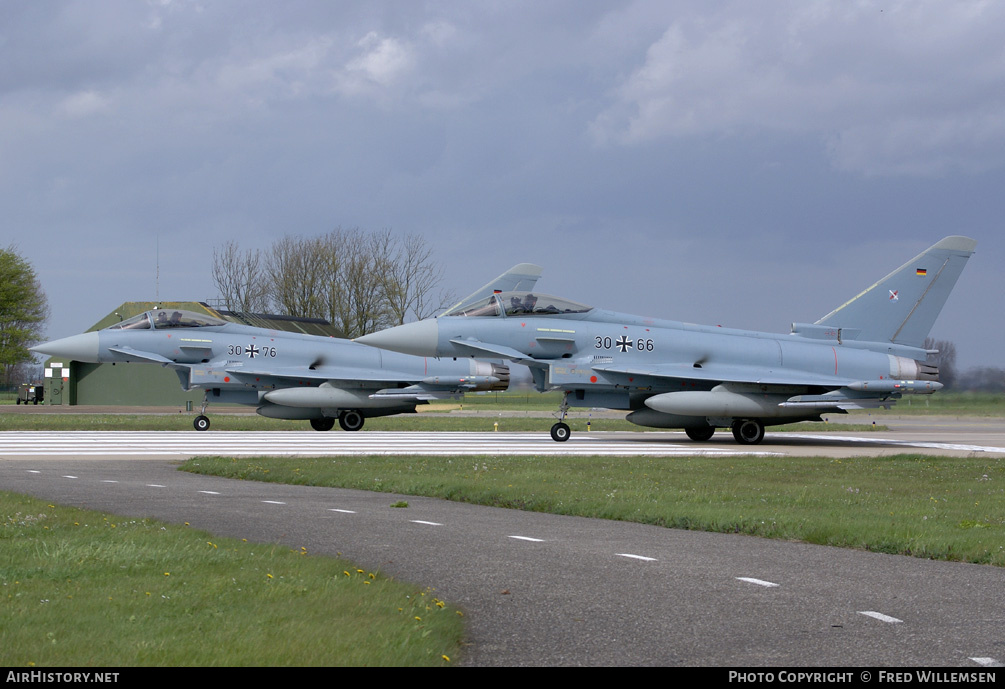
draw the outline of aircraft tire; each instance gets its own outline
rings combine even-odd
[[[311,427],[316,431],[322,432],[329,431],[334,427],[336,419],[330,417],[320,417],[322,418],[311,419],[310,422]]]
[[[564,442],[568,440],[571,434],[571,429],[567,424],[560,422],[553,425],[550,432],[553,440],[557,442]]]
[[[690,439],[697,442],[703,442],[711,439],[715,431],[714,427],[706,424],[705,426],[695,426],[684,428],[685,432]]]
[[[734,438],[739,444],[748,445],[753,445],[758,444],[763,440],[765,431],[763,423],[757,419],[739,419],[734,421],[731,428]]]
[[[338,419],[339,424],[342,430],[350,432],[358,431],[364,426],[365,417],[359,411],[353,410],[348,410],[339,414]]]
[[[210,419],[204,415],[199,415],[194,419],[193,425],[196,431],[207,431],[210,427]]]

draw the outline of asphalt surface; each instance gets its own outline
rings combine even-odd
[[[1005,569],[925,560],[723,534],[699,533],[615,522],[495,509],[411,496],[242,482],[177,472],[172,460],[61,456],[14,457],[0,447],[0,487],[65,504],[192,525],[220,535],[307,548],[309,552],[346,556],[364,567],[435,589],[438,596],[464,608],[471,638],[460,664],[475,666],[564,665],[797,666],[953,666],[975,668],[1005,661],[1005,595]],[[931,433],[933,442],[1005,448],[1001,421],[974,421],[974,426],[931,431],[932,421],[917,427],[913,420],[870,446],[837,438],[798,440],[785,434],[772,434],[761,448],[801,449],[802,454],[845,452],[850,444],[858,454],[899,450],[885,444]],[[389,507],[399,499],[409,501],[407,510]],[[665,444],[686,443],[673,433]]]

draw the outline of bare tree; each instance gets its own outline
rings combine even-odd
[[[451,300],[451,294],[438,289],[441,278],[441,270],[432,259],[432,250],[421,236],[410,234],[402,238],[396,238],[387,243],[383,270],[380,275],[381,286],[393,325],[400,325],[410,318],[421,320],[431,316]],[[390,239],[389,232],[385,232]]]
[[[343,336],[352,338],[402,323],[411,318],[420,319],[431,315],[450,299],[450,295],[437,290],[441,271],[431,258],[432,252],[421,237],[414,235],[398,236],[387,230],[370,233],[357,229],[337,228],[320,237],[285,236],[263,252],[241,251],[235,242],[229,242],[214,253],[214,280],[229,309],[248,311],[272,310],[299,317],[325,318],[342,332]]]
[[[947,388],[954,388],[957,382],[956,357],[956,346],[952,341],[941,340],[937,341],[929,337],[924,340],[923,349],[937,352],[929,355],[927,361],[938,366],[939,372],[939,381]]]
[[[266,262],[266,270],[269,280],[269,296],[273,309],[292,316],[315,318],[325,318],[325,294],[326,282],[325,267],[315,256],[320,253],[321,247],[317,239],[287,236],[275,242],[270,249]]]
[[[390,241],[389,233],[366,234],[357,229],[347,230],[338,229],[326,236],[328,255],[337,258],[338,270],[332,273],[333,287],[330,299],[332,323],[340,326],[346,337],[353,338],[387,327],[391,322],[381,283],[381,275],[386,268],[385,254]]]
[[[265,270],[260,250],[251,250],[241,251],[236,242],[230,241],[213,252],[213,280],[227,309],[231,311],[254,312],[263,312],[269,309],[269,278]]]

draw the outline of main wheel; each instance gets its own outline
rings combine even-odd
[[[209,418],[204,415],[200,415],[195,418],[193,425],[196,431],[207,431],[210,427],[210,422]]]
[[[765,431],[763,423],[756,419],[740,419],[733,422],[731,429],[735,439],[738,443],[746,445],[752,445],[760,443],[763,440]]]
[[[341,413],[338,418],[339,426],[345,431],[358,431],[363,427],[365,419],[359,411],[349,410]]]
[[[571,429],[567,424],[560,422],[553,425],[550,432],[553,440],[557,442],[563,442],[568,440],[571,434]]]
[[[685,432],[689,438],[695,441],[702,442],[711,439],[715,431],[714,427],[706,424],[705,426],[694,426],[685,428]]]
[[[334,427],[336,419],[329,417],[321,417],[321,418],[310,419],[310,424],[313,429],[320,432],[330,431]]]

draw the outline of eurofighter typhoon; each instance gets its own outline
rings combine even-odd
[[[363,427],[365,418],[414,412],[418,404],[471,391],[508,389],[508,366],[470,360],[436,360],[381,351],[346,340],[246,326],[183,310],[161,309],[148,311],[101,330],[71,336],[34,347],[32,351],[89,363],[134,363],[157,364],[175,369],[184,390],[205,389],[202,411],[194,420],[195,430],[209,430],[210,420],[204,413],[209,402],[253,405],[261,416],[308,421],[316,431],[332,430],[336,420],[344,431],[355,431]]]
[[[641,426],[682,429],[696,442],[710,439],[717,428],[729,428],[739,444],[760,444],[767,426],[821,419],[821,414],[890,406],[905,393],[931,393],[943,387],[922,345],[977,243],[971,238],[950,235],[814,323],[793,323],[790,334],[775,334],[697,325],[604,311],[569,300],[520,289],[487,294],[476,293],[437,318],[411,323],[357,338],[358,342],[397,352],[426,357],[504,359],[529,366],[538,391],[564,390],[559,421],[550,429],[553,440],[566,441],[571,433],[564,419],[569,407],[598,407],[630,411],[626,419]],[[540,275],[540,269],[524,263],[511,271]]]

